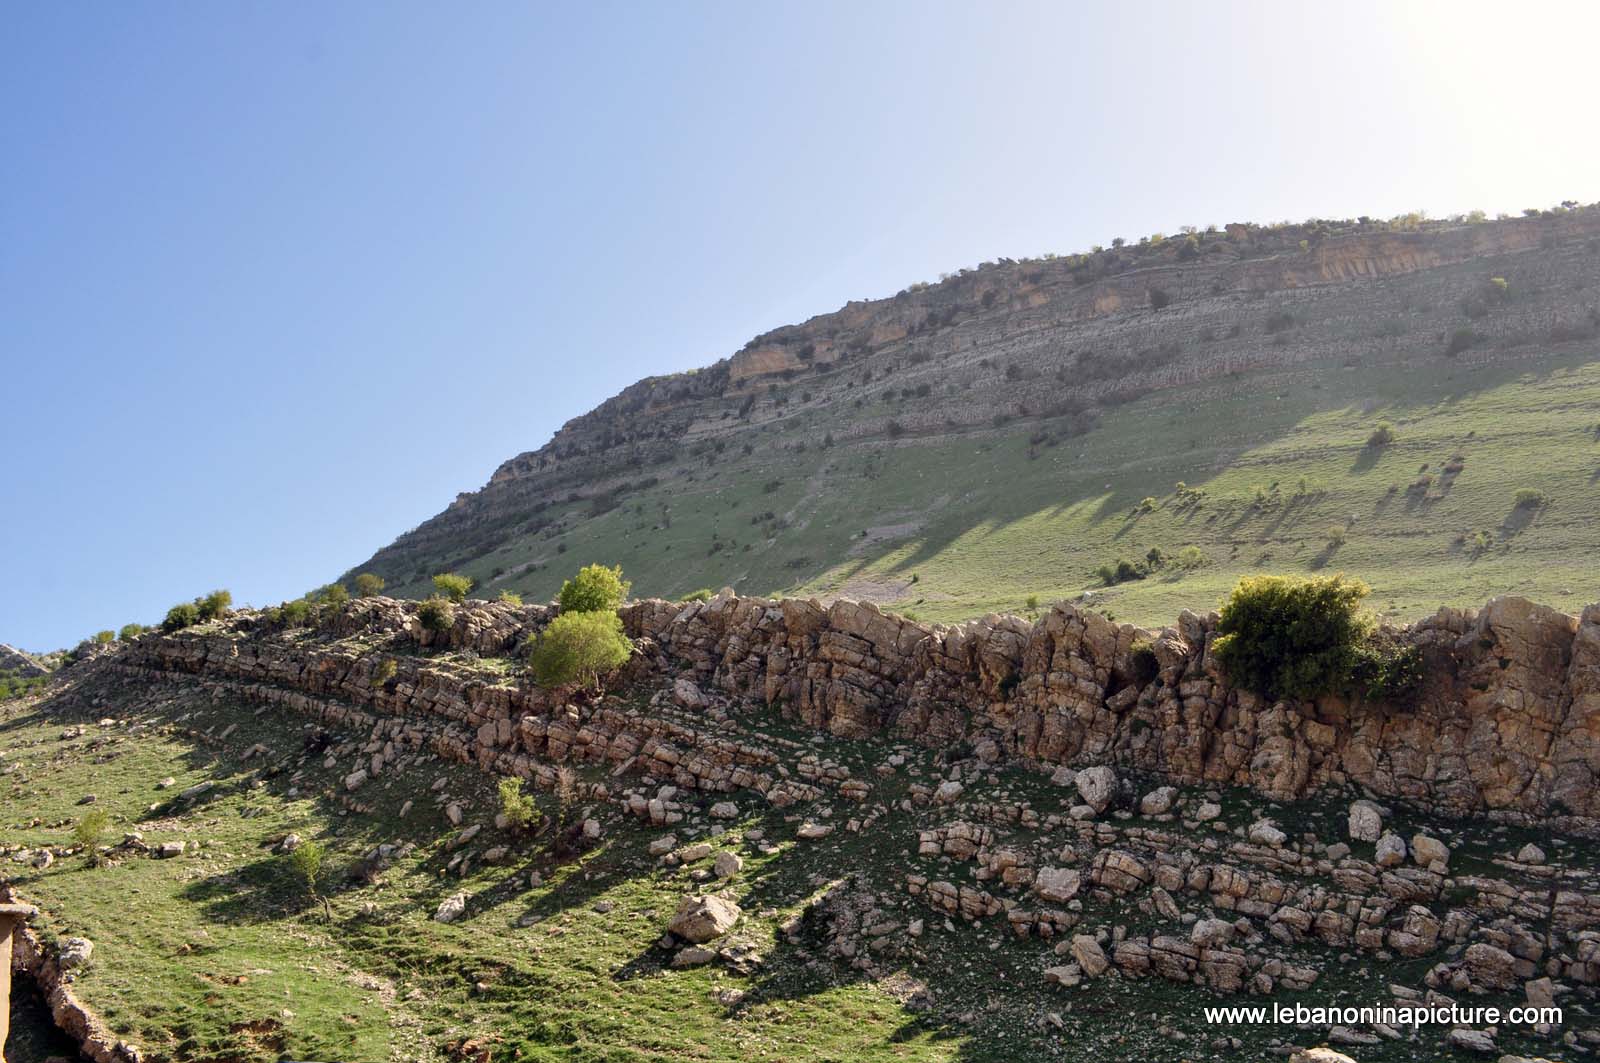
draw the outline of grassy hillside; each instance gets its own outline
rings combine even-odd
[[[1574,610],[1597,596],[1580,569],[1594,548],[1600,495],[1600,348],[1552,354],[1533,346],[1475,361],[1428,357],[1383,365],[1310,365],[1240,374],[1191,388],[1160,391],[1109,411],[1085,435],[1067,436],[1064,422],[1037,421],[920,438],[916,432],[832,447],[816,442],[849,423],[850,408],[820,407],[770,426],[754,454],[714,453],[598,515],[587,498],[550,509],[551,527],[474,557],[441,560],[477,580],[480,594],[507,588],[545,599],[579,563],[622,563],[640,595],[675,596],[728,583],[745,592],[844,594],[876,600],[927,619],[953,620],[1091,592],[1120,619],[1162,625],[1183,608],[1210,609],[1240,574],[1345,570],[1374,585],[1373,605],[1392,616],[1411,619],[1445,604],[1473,605],[1510,590]],[[1170,556],[1192,545],[1208,560],[1189,572],[1169,562],[1142,579],[1105,588],[1095,571],[1120,557],[1139,561],[1155,546]],[[1395,427],[1394,442],[1374,448],[1366,440],[1382,421]],[[1517,491],[1540,491],[1546,505],[1516,507]],[[396,589],[424,594],[417,580]],[[1178,482],[1200,494],[1179,498]]]

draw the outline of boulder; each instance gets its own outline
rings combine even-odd
[[[1436,863],[1447,864],[1450,856],[1450,850],[1442,841],[1427,835],[1419,833],[1412,837],[1411,842],[1412,858],[1419,867],[1428,868]]]
[[[1085,975],[1092,978],[1100,976],[1109,968],[1109,961],[1097,939],[1089,935],[1075,935],[1071,940],[1070,953]]]
[[[1104,812],[1114,798],[1117,786],[1117,776],[1109,766],[1099,765],[1078,772],[1075,782],[1077,789],[1084,802],[1092,807],[1096,813]]]
[[[1257,844],[1275,848],[1281,846],[1287,839],[1287,835],[1268,820],[1261,820],[1252,825],[1249,832],[1250,841]]]
[[[730,878],[742,869],[743,861],[739,855],[733,852],[725,850],[717,853],[713,862],[713,873],[717,878],[722,879]]]
[[[1081,875],[1077,870],[1067,868],[1043,867],[1036,873],[1033,887],[1034,893],[1043,900],[1053,903],[1065,903],[1077,895],[1081,884]]]
[[[59,966],[65,971],[85,966],[93,955],[94,945],[89,939],[81,937],[67,937],[61,941],[58,957]]]
[[[1381,811],[1377,805],[1370,801],[1360,800],[1350,804],[1347,825],[1349,839],[1356,841],[1374,843],[1378,841],[1383,829],[1383,823]]]
[[[458,892],[445,899],[440,903],[433,916],[434,920],[443,923],[452,923],[464,914],[467,904],[467,894],[463,892]]]
[[[1516,860],[1521,863],[1532,865],[1543,865],[1547,859],[1545,851],[1535,844],[1529,843],[1521,848],[1516,855]]]
[[[1399,866],[1405,862],[1407,854],[1407,845],[1401,837],[1391,832],[1386,832],[1377,840],[1375,860],[1379,867],[1390,868]]]
[[[1230,944],[1236,931],[1233,924],[1224,920],[1213,918],[1202,918],[1195,923],[1191,930],[1191,942],[1202,947],[1211,948]]]
[[[669,932],[679,938],[695,944],[700,944],[725,934],[734,925],[741,913],[740,907],[733,902],[714,895],[686,895],[682,899],[667,928]]]
[[[1144,795],[1140,802],[1140,811],[1143,815],[1152,816],[1165,814],[1171,810],[1175,803],[1178,795],[1178,790],[1171,786],[1162,786]]]

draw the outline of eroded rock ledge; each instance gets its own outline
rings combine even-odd
[[[870,603],[756,599],[725,593],[702,603],[643,600],[623,608],[624,623],[640,649],[612,687],[673,677],[779,707],[790,718],[840,737],[891,736],[937,746],[964,743],[984,762],[1014,760],[1042,766],[1110,764],[1147,772],[1179,785],[1242,784],[1278,800],[1302,796],[1326,784],[1350,784],[1427,809],[1515,821],[1556,820],[1567,830],[1593,832],[1600,810],[1600,604],[1575,617],[1516,597],[1498,597],[1479,610],[1444,609],[1401,633],[1422,650],[1426,670],[1421,698],[1410,708],[1335,697],[1272,703],[1229,686],[1209,653],[1217,618],[1186,612],[1158,633],[1113,623],[1097,613],[1060,603],[1037,621],[996,615],[952,627],[926,625],[882,612]],[[802,799],[819,780],[795,777],[782,751],[741,747],[687,698],[660,714],[560,697],[482,659],[511,654],[553,614],[547,607],[475,602],[459,609],[451,632],[423,632],[413,603],[375,597],[351,602],[314,629],[275,629],[260,615],[242,611],[225,623],[169,635],[149,634],[115,655],[116,663],[138,671],[202,676],[353,728],[390,728],[490,770],[536,776],[571,755],[643,768],[706,791],[752,788]],[[1147,641],[1156,658],[1156,675],[1140,681],[1133,647]],[[389,679],[377,674],[386,659],[398,665]]]

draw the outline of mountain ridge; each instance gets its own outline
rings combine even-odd
[[[561,552],[582,545],[583,559],[621,562],[654,593],[684,593],[681,577],[753,591],[822,589],[850,580],[849,557],[883,560],[886,548],[923,529],[947,492],[928,491],[897,506],[826,505],[842,481],[902,466],[906,447],[1016,447],[1029,462],[1124,416],[1149,417],[1199,388],[1223,395],[1348,368],[1362,379],[1441,366],[1468,372],[1593,351],[1600,209],[1567,207],[1524,218],[1430,223],[1414,218],[1270,227],[1236,225],[1078,255],[992,263],[768,331],[704,369],[641,380],[562,426],[544,446],[503,461],[485,483],[350,571],[374,570],[404,594],[425,594],[431,572],[461,568],[485,587],[548,595],[559,582]],[[672,508],[688,497],[740,511],[739,525]],[[1225,470],[1248,441],[1234,425],[1214,462]],[[845,521],[861,525],[848,540],[815,532]],[[679,549],[672,559],[648,545],[653,536]],[[674,521],[694,521],[694,536],[673,536]],[[959,591],[952,609],[986,605]],[[638,519],[622,527],[619,509]]]

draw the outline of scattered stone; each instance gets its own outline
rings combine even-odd
[[[95,947],[89,939],[81,937],[68,937],[62,940],[58,955],[59,966],[64,970],[72,970],[86,965],[92,956]]]
[[[732,802],[719,802],[712,805],[709,812],[712,818],[719,819],[736,819],[739,814],[738,806]]]
[[[696,944],[700,944],[725,934],[734,925],[741,913],[740,907],[733,902],[714,895],[686,895],[682,899],[667,928],[668,932],[683,940]]]
[[[680,950],[675,954],[670,965],[675,968],[681,968],[704,965],[715,959],[717,955],[714,951],[699,945],[691,945]]]
[[[739,855],[731,851],[723,850],[716,854],[713,864],[713,874],[720,879],[729,878],[738,873],[743,867],[743,860]]]
[[[677,845],[677,836],[669,834],[649,842],[648,852],[650,856],[657,857],[663,856],[672,851]]]
[[[1376,846],[1375,862],[1381,867],[1388,868],[1397,867],[1404,863],[1407,856],[1407,845],[1401,837],[1391,832],[1386,832],[1378,840]]]
[[[1359,800],[1350,805],[1348,813],[1347,827],[1349,839],[1356,841],[1374,843],[1378,841],[1383,829],[1382,813],[1378,806],[1371,801]]]
[[[153,855],[158,858],[165,859],[182,856],[186,848],[184,841],[169,841],[159,844],[153,851]]]
[[[1436,864],[1447,865],[1450,855],[1450,850],[1443,842],[1430,836],[1420,833],[1413,836],[1411,840],[1412,859],[1420,867],[1429,868]]]
[[[466,892],[457,892],[440,903],[433,916],[434,920],[443,923],[452,923],[465,913],[468,898]]]
[[[1494,1038],[1489,1032],[1464,1028],[1454,1028],[1447,1034],[1446,1043],[1453,1048],[1485,1054],[1494,1054],[1497,1050]]]
[[[833,825],[820,824],[807,820],[796,832],[798,838],[809,840],[816,840],[826,837],[834,831]]]
[[[959,781],[948,780],[941,783],[934,792],[933,799],[935,804],[951,804],[958,800],[965,790]]]
[[[1261,820],[1252,825],[1249,834],[1250,841],[1256,844],[1263,845],[1275,848],[1282,846],[1287,839],[1287,834],[1267,820]]]
[[[1140,802],[1140,813],[1147,816],[1161,815],[1170,811],[1176,802],[1178,791],[1174,786],[1162,786],[1144,795]]]
[[[1546,853],[1538,846],[1530,842],[1522,847],[1516,855],[1516,860],[1521,863],[1531,865],[1542,865],[1547,861]]]
[[[1117,778],[1115,773],[1109,766],[1099,765],[1078,772],[1075,782],[1078,791],[1084,802],[1093,808],[1096,814],[1104,812],[1114,798],[1117,786]]]

